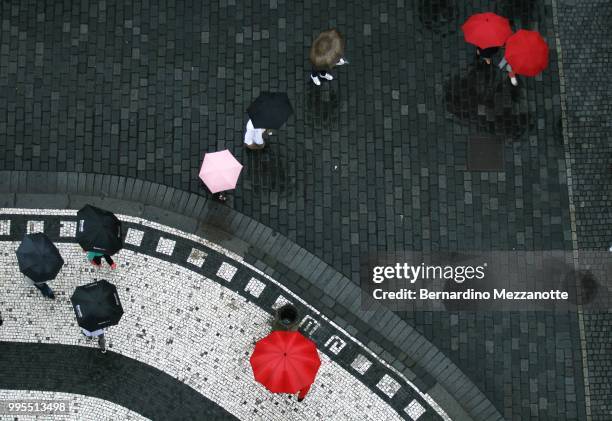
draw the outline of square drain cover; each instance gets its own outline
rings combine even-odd
[[[474,136],[468,140],[468,147],[467,166],[469,171],[503,171],[504,167],[504,140],[491,136]]]

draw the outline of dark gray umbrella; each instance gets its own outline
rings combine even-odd
[[[43,283],[54,279],[64,264],[64,261],[55,245],[51,241],[44,233],[35,233],[26,235],[17,249],[16,253],[20,271],[29,278],[36,283]]]
[[[123,315],[123,309],[115,286],[104,279],[96,282],[91,283],[77,287],[71,297],[71,301],[77,318],[78,325],[89,331],[93,331],[117,324]]]
[[[255,128],[272,129],[279,129],[288,119],[293,113],[293,109],[289,99],[286,93],[266,92],[262,92],[254,102],[248,107],[247,112]]]
[[[77,241],[82,248],[87,251],[96,251],[111,255],[117,252],[123,247],[121,223],[113,213],[90,205],[85,206],[77,212],[78,222],[78,227],[76,237]]]

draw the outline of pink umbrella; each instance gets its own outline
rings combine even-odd
[[[208,153],[205,154],[199,176],[209,189],[213,193],[234,189],[243,166],[236,160],[229,150],[223,150],[223,151]]]

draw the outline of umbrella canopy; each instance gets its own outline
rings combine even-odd
[[[199,176],[212,193],[235,189],[236,185],[243,166],[236,159],[229,150],[218,151],[220,152],[205,153]]]
[[[71,297],[71,301],[77,318],[78,325],[83,328],[89,331],[93,331],[117,324],[123,315],[123,309],[115,286],[104,279],[96,282],[91,283],[77,287]]]
[[[26,276],[36,283],[40,283],[49,281],[55,278],[63,265],[64,261],[60,254],[58,249],[44,233],[36,233],[26,235],[17,249],[16,253],[20,271]]]
[[[526,76],[535,76],[541,72],[548,66],[549,58],[549,48],[545,41],[538,32],[525,30],[519,30],[506,41],[505,58],[512,68],[512,71],[518,74]]]
[[[113,213],[90,205],[87,205],[78,211],[77,216],[79,220],[76,237],[77,241],[82,248],[87,251],[96,251],[111,255],[117,252],[123,247],[123,243],[121,235],[121,223]]]
[[[286,93],[268,92],[262,92],[254,102],[248,107],[247,112],[255,128],[274,129],[279,129],[288,119],[293,113],[293,108]]]
[[[335,29],[330,29],[319,34],[312,45],[309,54],[309,58],[313,66],[318,70],[328,70],[335,66],[343,55],[345,43],[344,39],[340,33]]]
[[[503,46],[506,41],[512,34],[512,30],[510,26],[509,20],[496,14],[487,12],[473,15],[463,24],[461,28],[464,34],[465,41],[482,49]]]
[[[273,331],[270,335],[258,341],[250,360],[255,379],[273,393],[296,393],[302,389],[307,388],[313,383],[321,363],[315,344],[298,332],[288,331]]]

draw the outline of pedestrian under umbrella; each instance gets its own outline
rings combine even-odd
[[[110,256],[118,252],[123,246],[121,223],[113,213],[90,205],[86,205],[77,212],[78,222],[78,227],[76,237],[77,241],[85,251],[91,251]]]
[[[123,309],[115,286],[104,279],[96,282],[91,283],[77,287],[71,297],[71,302],[76,315],[78,324],[82,329],[82,333],[89,337],[98,337],[98,344],[103,352],[106,352],[104,329],[117,324],[123,315]]]
[[[309,58],[313,68],[311,75],[311,79],[315,85],[320,86],[321,82],[319,77],[330,81],[334,79],[332,75],[327,72],[334,67],[349,63],[343,57],[345,45],[345,41],[343,37],[337,29],[333,28],[319,34],[311,46],[309,53]]]
[[[532,77],[537,75],[547,68],[549,60],[549,49],[547,43],[537,31],[520,30],[507,39],[504,58],[499,65],[500,69],[507,69],[511,82],[515,86],[519,85],[515,75],[522,75]]]
[[[287,393],[291,394],[298,393],[298,401],[302,401],[308,392],[315,378],[321,363],[315,343],[296,331],[274,331],[266,337],[257,342],[250,360],[255,379],[273,393]]]
[[[36,287],[44,297],[55,299],[55,294],[46,282],[55,279],[58,273],[62,268],[64,261],[58,249],[44,233],[33,233],[25,236],[18,248],[16,252],[18,262],[20,270],[25,276],[28,283]]]
[[[487,12],[473,15],[463,24],[461,28],[464,34],[465,41],[477,47],[477,55],[490,65],[492,56],[493,56],[512,34],[512,30],[510,26],[509,20],[496,14]]]
[[[293,113],[293,109],[287,94],[278,92],[263,92],[247,107],[247,113],[255,128],[280,129],[286,122]]]
[[[224,202],[226,199],[224,192],[235,189],[238,180],[243,167],[230,152],[227,148],[226,150],[215,152],[205,154],[199,176],[209,190],[215,196],[215,199]]]

